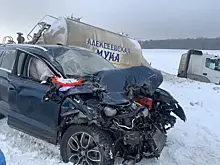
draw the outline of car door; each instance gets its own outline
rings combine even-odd
[[[20,51],[16,63],[13,74],[9,75],[9,104],[11,110],[8,119],[8,124],[13,127],[19,130],[34,136],[48,141],[55,144],[56,143],[58,122],[60,110],[60,106],[52,102],[43,102],[42,99],[44,95],[48,89],[48,85],[44,84],[41,84],[39,79],[35,76],[29,75],[31,66],[34,65],[31,61],[35,60],[46,65],[40,69],[46,70],[47,64],[43,61],[37,57],[33,56],[33,54]]]
[[[10,74],[11,73],[15,62],[16,56],[16,49],[14,48],[6,48],[0,52],[0,113],[5,114],[3,115],[7,116],[9,111],[8,96],[8,87],[9,83],[8,82],[8,74]]]
[[[209,79],[211,83],[219,84],[220,82],[220,76],[219,63],[219,59],[211,58],[206,58],[205,61],[203,68],[202,74]]]

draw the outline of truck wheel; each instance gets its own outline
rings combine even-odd
[[[2,114],[0,114],[0,120],[4,118],[5,116]]]
[[[112,139],[106,133],[95,126],[94,126],[93,126],[71,125],[65,132],[62,138],[60,146],[61,157],[65,163],[72,162],[73,164],[98,165],[113,165],[114,163],[114,159],[112,149]]]

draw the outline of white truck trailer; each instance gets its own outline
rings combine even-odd
[[[50,16],[55,20],[51,24],[41,21],[49,16],[45,16],[42,20],[38,22],[36,26],[30,32],[27,37],[30,39],[32,44],[51,44],[72,45],[82,47],[89,49],[104,57],[104,58],[108,60],[112,63],[117,67],[125,67],[136,66],[141,65],[150,66],[146,59],[143,57],[142,50],[140,44],[136,40],[124,35],[107,30],[87,24],[82,22],[78,19],[74,19],[66,17],[61,17],[57,18]],[[38,25],[40,28],[38,32],[33,34],[33,32]]]

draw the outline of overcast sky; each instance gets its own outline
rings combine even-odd
[[[0,14],[0,39],[1,41],[3,36],[8,35],[16,36],[16,32],[21,31],[25,34],[30,31],[33,26],[45,15],[48,14],[56,16],[67,16],[72,14],[77,17],[83,17],[81,21],[88,23],[117,32],[125,32],[138,39],[153,39],[176,38],[199,37],[220,37],[220,0],[58,0],[0,0],[1,7]]]

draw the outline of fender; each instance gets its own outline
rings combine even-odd
[[[171,111],[175,114],[182,120],[185,122],[186,120],[186,116],[183,109],[179,104],[177,100],[175,99],[174,98],[170,93],[163,89],[159,88],[158,88],[155,93],[156,98],[157,98],[156,100],[161,102],[166,104],[162,106],[165,108],[163,109],[167,109]]]
[[[95,119],[99,116],[92,114],[91,111],[87,111],[83,108],[85,108],[85,105],[82,106],[82,103],[79,103],[75,101],[68,97],[65,97],[61,104],[60,109],[60,114],[61,118],[60,123],[58,129],[59,133],[58,142],[60,142],[62,138],[63,134],[68,127],[72,124],[97,124]],[[88,110],[88,107],[87,108]]]
[[[97,120],[98,116],[92,108],[87,106],[88,105],[83,104],[83,101],[79,100],[76,101],[71,99],[68,97],[66,97],[61,105],[61,116],[67,116],[77,114],[81,113],[80,114],[81,118],[88,120],[88,121]]]

